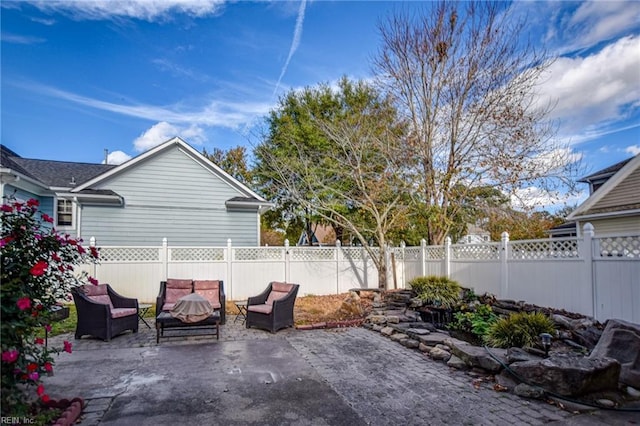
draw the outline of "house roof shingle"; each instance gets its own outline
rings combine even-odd
[[[68,162],[22,158],[6,147],[2,146],[2,152],[1,163],[3,167],[7,167],[36,180],[49,187],[60,187],[64,188],[77,186],[117,166],[115,165]]]

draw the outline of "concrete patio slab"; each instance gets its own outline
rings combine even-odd
[[[185,424],[220,425],[448,425],[580,424],[581,420],[590,424],[629,425],[639,417],[637,413],[622,413],[597,410],[589,414],[576,415],[545,402],[524,399],[509,393],[493,391],[490,383],[431,360],[418,351],[406,348],[377,333],[361,328],[299,331],[290,328],[274,334],[234,324],[233,317],[221,329],[220,341],[209,338],[178,338],[155,344],[155,330],[142,327],[139,333],[122,335],[109,342],[87,339],[75,341],[69,335],[56,337],[57,343],[66,338],[74,342],[73,354],[60,354],[55,366],[55,376],[45,378],[46,389],[52,398],[83,397],[87,402],[81,425],[162,425]]]

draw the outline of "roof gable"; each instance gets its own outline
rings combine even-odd
[[[177,136],[166,142],[112,169],[85,182],[72,190],[72,192],[78,192],[89,188],[117,175],[135,167],[145,161],[152,158],[169,149],[177,147],[198,163],[242,194],[247,198],[263,204],[268,203],[265,199],[234,178],[209,160]]]
[[[632,196],[635,192],[635,197],[628,198],[623,205],[617,206],[604,206],[600,210],[597,205],[607,197],[614,193],[620,184],[626,180],[638,175],[640,168],[640,154],[632,158],[603,170],[607,170],[624,163],[622,167],[612,176],[596,191],[567,217],[567,220],[575,220],[587,215],[594,214],[598,214],[613,213],[618,211],[633,210],[640,208],[640,192],[636,191],[629,191]]]

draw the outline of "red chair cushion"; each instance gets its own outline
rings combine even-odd
[[[192,291],[192,280],[182,279],[167,279],[166,285],[165,302],[167,304],[175,304],[178,299],[191,293]]]

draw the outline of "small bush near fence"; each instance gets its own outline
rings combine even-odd
[[[534,346],[539,342],[541,333],[555,333],[554,323],[549,317],[540,312],[530,313],[521,312],[512,314],[508,317],[501,318],[491,325],[485,337],[485,341],[489,346],[502,348]]]
[[[442,307],[447,309],[451,309],[459,303],[461,296],[461,286],[456,282],[446,277],[432,276],[417,277],[408,282],[411,288],[420,299],[427,304]]]

